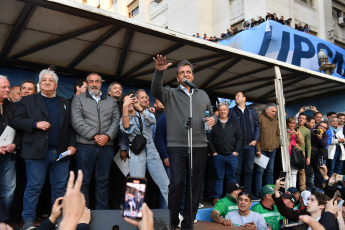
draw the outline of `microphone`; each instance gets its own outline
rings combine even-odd
[[[197,88],[196,85],[190,82],[186,79],[184,77],[183,82],[183,83],[187,85],[192,89],[196,89]]]

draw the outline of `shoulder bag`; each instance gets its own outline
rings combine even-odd
[[[140,134],[137,134],[133,140],[129,145],[130,150],[136,155],[139,155],[142,150],[143,150],[146,145],[147,140],[146,139],[143,135],[143,125],[141,117],[141,114],[139,114],[139,119],[138,117],[140,128]]]

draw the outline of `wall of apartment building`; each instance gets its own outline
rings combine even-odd
[[[278,0],[212,0],[214,1],[206,0],[135,0],[87,0],[88,5],[101,8],[124,16],[129,17],[128,6],[136,1],[139,5],[139,12],[132,18],[162,27],[190,35],[198,33],[201,35],[205,33],[209,36],[215,36],[219,37],[221,33],[226,31],[231,25],[235,25],[238,29],[242,29],[242,23],[246,20],[257,19],[259,15],[265,18],[267,11],[277,14],[278,18],[283,15],[285,19],[292,18],[291,26],[294,27],[297,23],[308,24],[311,28],[311,34],[315,35],[322,39],[332,42],[345,47],[345,21],[342,27],[338,22],[338,18],[332,16],[332,7],[335,7],[345,13],[345,0]],[[82,3],[84,0],[73,0]]]
[[[331,37],[333,37],[333,39],[334,43],[344,48],[345,48],[345,25],[345,21],[343,21],[344,23],[339,23],[339,19],[336,15],[334,18],[332,14],[331,17],[331,19],[329,23],[329,28],[331,28],[333,29],[333,33],[331,33]],[[341,16],[345,19],[345,0],[339,0],[337,1],[332,1],[332,9],[334,6],[334,8],[338,9],[343,13],[339,16]]]

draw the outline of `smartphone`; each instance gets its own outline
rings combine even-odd
[[[311,106],[305,106],[304,109],[306,110],[310,110],[311,108]]]
[[[334,180],[339,181],[344,181],[345,179],[344,175],[336,175],[336,179]]]
[[[130,94],[132,94],[131,98],[135,97],[135,90],[130,89]]]
[[[287,173],[283,171],[281,171],[280,174],[279,178],[283,178],[284,176],[284,179],[280,180],[284,182],[285,182],[286,176]]]
[[[341,208],[344,202],[344,201],[342,198],[338,203],[338,210],[341,211]]]
[[[125,187],[123,211],[122,213],[123,217],[127,217],[135,219],[141,219],[142,217],[142,206],[145,200],[145,195],[147,182],[146,178],[128,177],[125,182]]]
[[[50,71],[55,72],[55,65],[50,65],[50,67],[48,68]]]
[[[339,190],[336,190],[335,194],[334,195],[335,200],[337,197],[341,197],[341,194]]]
[[[291,230],[307,230],[309,226],[306,223],[302,222],[299,222],[295,223],[285,225],[282,225],[280,229]]]
[[[295,127],[294,131],[295,130],[297,132],[299,128],[300,127]]]
[[[323,164],[323,156],[319,156],[321,157],[318,157],[318,165],[320,168]]]

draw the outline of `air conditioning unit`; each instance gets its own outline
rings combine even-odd
[[[345,25],[345,18],[343,17],[339,17],[338,19],[338,23],[339,25],[344,27]]]

